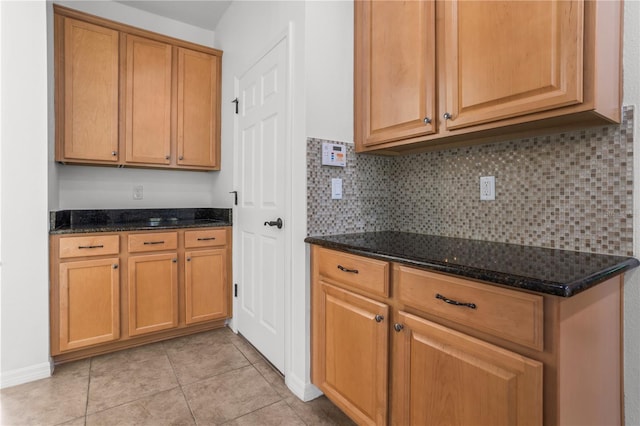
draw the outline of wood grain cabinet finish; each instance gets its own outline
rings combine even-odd
[[[119,66],[119,35],[118,31],[74,19],[55,16],[56,84],[56,159],[60,161],[94,161],[100,163],[115,163],[119,161],[118,150]]]
[[[410,425],[542,425],[543,364],[520,355],[408,313],[400,312],[397,318],[403,328],[394,334],[394,373],[397,383],[395,389],[394,424]]]
[[[63,351],[81,348],[101,343],[117,340],[120,336],[120,300],[119,260],[118,257],[95,260],[89,260],[66,262],[59,265],[59,283],[58,316],[59,332],[58,339],[59,349]]]
[[[139,345],[225,326],[225,321],[232,315],[231,288],[231,227],[216,227],[212,228],[184,229],[55,235],[50,236],[50,293],[51,353],[56,362],[65,362]]]
[[[227,249],[214,249],[211,250],[185,251],[185,277],[184,281],[185,291],[185,322],[189,324],[229,317],[229,289],[227,277]]]
[[[219,139],[220,131],[219,127],[220,81],[221,62],[219,57],[183,48],[178,48],[178,83],[177,106],[177,136],[178,166],[193,166],[219,169],[220,148]]]
[[[177,327],[178,323],[178,280],[177,253],[166,253],[162,254],[152,254],[128,257],[128,322],[129,326],[128,333],[132,336],[144,334]]]
[[[357,151],[383,151],[407,153],[514,138],[535,132],[581,127],[620,121],[621,94],[621,1],[601,2],[575,0],[527,1],[523,2],[501,1],[474,2],[466,1],[419,1],[413,2],[358,0],[355,4],[355,135]]]
[[[220,125],[221,51],[150,32],[54,5],[55,20],[56,106],[56,160],[63,163],[110,164],[121,166],[202,170],[220,170]]]
[[[359,424],[427,425],[436,424],[461,425],[477,424],[498,425],[622,424],[621,307],[622,275],[617,276],[574,296],[566,298],[517,290],[410,267],[399,263],[386,263],[390,273],[389,292],[385,294],[329,274],[334,269],[326,267],[328,257],[334,262],[381,261],[312,245],[311,252],[312,382]],[[438,294],[452,302],[473,303],[475,307],[446,303]],[[376,314],[385,318],[376,323]]]
[[[387,419],[388,347],[388,330],[389,306],[387,305],[320,281],[314,288],[313,337],[314,345],[313,382],[333,401],[356,421],[360,424],[385,424]]]
[[[169,44],[131,35],[126,35],[126,53],[125,114],[125,161],[129,163],[154,164],[168,165],[171,161],[171,127],[172,77],[172,48]]]

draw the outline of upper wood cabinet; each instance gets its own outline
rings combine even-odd
[[[118,161],[118,147],[119,35],[118,31],[73,19],[63,19],[56,17],[56,72],[57,77],[56,94],[57,128],[61,130],[57,134],[58,157],[76,161],[90,160],[97,162],[113,163]]]
[[[621,96],[620,39],[621,4],[617,1],[605,2],[575,0],[529,1],[419,1],[413,2],[357,0],[355,4],[355,135],[357,151],[382,151],[402,153],[501,140],[538,132],[619,121]]]
[[[178,157],[177,164],[181,166],[193,166],[215,168],[219,168],[220,147],[219,140],[219,119],[220,91],[220,71],[221,63],[218,57],[183,48],[178,48],[178,68],[177,139]]]
[[[221,51],[142,30],[54,5],[55,19],[56,135],[56,162],[71,163],[204,170],[220,170],[220,119]]]
[[[126,39],[126,59],[125,110],[125,134],[126,162],[169,165],[171,157],[171,120],[172,48],[169,44],[158,42],[149,39],[128,35]]]

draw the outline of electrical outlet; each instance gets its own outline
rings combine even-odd
[[[136,200],[142,200],[143,198],[143,185],[135,185],[133,188],[133,199]]]
[[[486,176],[484,177],[480,177],[480,200],[495,200],[495,176]]]

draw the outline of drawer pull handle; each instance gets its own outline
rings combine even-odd
[[[217,238],[215,237],[206,237],[204,238],[197,238],[198,241],[205,241],[214,240]]]
[[[103,245],[90,245],[88,246],[78,246],[79,249],[87,249],[102,248],[105,246]]]
[[[164,243],[164,241],[146,241],[142,244],[147,245],[165,244]]]
[[[438,299],[442,300],[446,303],[453,305],[467,307],[472,309],[476,309],[476,304],[472,303],[465,303],[446,298],[446,297],[440,294],[436,294],[435,298]]]
[[[356,269],[350,269],[346,268],[341,265],[338,265],[337,268],[342,271],[345,272],[349,273],[353,273],[357,274],[360,272]]]
[[[399,332],[403,330],[404,326],[401,324],[398,323],[394,324],[394,330],[397,332]]]
[[[375,321],[379,323],[383,321],[384,320],[384,316],[378,314],[374,317]]]

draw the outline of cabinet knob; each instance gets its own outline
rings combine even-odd
[[[431,118],[427,117],[426,116],[423,120],[424,123],[427,124],[431,124],[432,120]]]
[[[166,155],[165,158],[167,160],[171,159],[170,158],[170,155]]]
[[[173,263],[177,263],[177,259],[175,258],[173,259],[172,260]]]
[[[189,257],[186,258],[187,261],[191,261],[191,258]]]
[[[450,120],[452,117],[452,115],[450,113],[446,112],[443,114],[443,118],[446,120]]]
[[[185,158],[182,156],[183,155],[179,156],[179,160],[183,160]]]
[[[379,323],[383,321],[384,319],[384,317],[383,316],[378,314],[378,315],[375,316],[375,321]]]
[[[403,330],[404,326],[402,324],[396,323],[395,325],[394,323],[394,328],[396,332],[399,332]]]
[[[117,156],[117,151],[112,151],[111,155],[113,156]]]
[[[118,269],[118,264],[113,264],[113,269]]]

